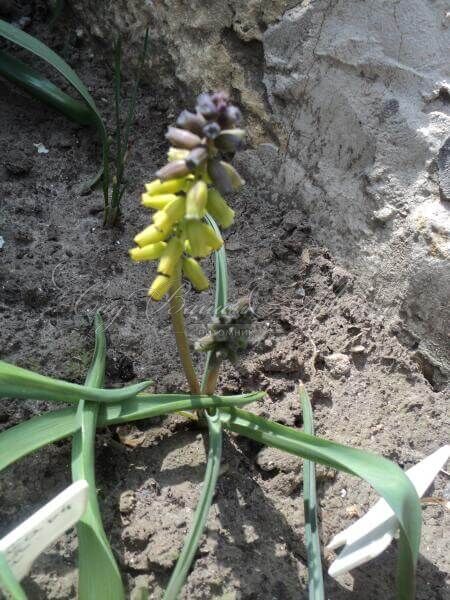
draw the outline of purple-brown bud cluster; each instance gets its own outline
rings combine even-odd
[[[242,146],[245,135],[245,131],[239,127],[242,117],[240,110],[230,102],[228,95],[223,91],[213,93],[202,93],[197,99],[195,113],[184,109],[179,116],[174,127],[169,127],[166,136],[172,147],[171,156],[172,160],[155,174],[163,181],[175,178],[183,177],[196,170],[202,170],[203,178],[212,184],[222,193],[227,193],[240,187],[244,182],[236,171],[224,158],[229,159]]]

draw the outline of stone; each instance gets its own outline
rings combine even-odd
[[[332,376],[336,378],[345,377],[350,374],[351,366],[350,358],[346,355],[341,353],[334,353],[325,357],[325,364],[329,369]]]
[[[375,220],[383,224],[387,222],[392,218],[395,213],[395,209],[392,206],[388,205],[374,211],[373,214]]]
[[[132,511],[134,507],[136,500],[134,491],[128,490],[121,494],[119,502],[119,509],[121,513],[128,513]]]
[[[439,186],[441,195],[443,200],[450,201],[450,138],[449,136],[439,150],[437,159],[437,163],[439,180]]]
[[[440,368],[449,369],[449,345],[444,333],[450,324],[448,254],[443,233],[449,226],[448,134],[450,122],[446,79],[450,41],[447,1],[400,0],[392,4],[383,0],[320,0],[300,3],[296,0],[239,0],[200,2],[121,0],[110,4],[107,12],[96,0],[73,0],[71,6],[86,32],[99,37],[111,46],[118,32],[122,33],[127,54],[123,63],[135,69],[145,29],[149,25],[151,49],[143,76],[150,82],[158,81],[158,94],[180,105],[192,105],[195,95],[206,89],[227,88],[243,107],[252,147],[238,156],[236,162],[255,194],[266,193],[287,212],[299,210],[315,241],[325,245],[358,280],[362,295],[372,288],[371,299],[388,320],[405,319],[405,326],[418,337],[421,350],[428,353]],[[439,233],[433,224],[439,212]]]

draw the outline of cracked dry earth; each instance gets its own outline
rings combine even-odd
[[[50,375],[82,382],[92,350],[92,317],[99,307],[108,325],[109,350],[107,386],[152,377],[157,391],[185,390],[165,307],[147,303],[145,292],[151,277],[148,266],[131,266],[126,252],[136,231],[144,226],[148,217],[138,202],[143,183],[164,160],[163,130],[182,106],[175,100],[158,97],[152,87],[143,85],[139,96],[121,228],[112,231],[101,228],[101,192],[80,197],[78,187],[97,166],[99,151],[94,132],[73,125],[5,83],[0,94],[0,132],[3,152],[0,161],[1,234],[6,242],[0,253],[1,359]],[[303,426],[295,385],[302,378],[312,398],[317,435],[377,452],[407,468],[444,443],[447,404],[442,390],[434,389],[420,365],[413,360],[414,340],[401,321],[392,323],[388,313],[377,310],[351,273],[311,237],[307,219],[293,197],[274,204],[268,187],[260,183],[259,171],[266,169],[263,152],[260,164],[247,165],[244,154],[238,161],[248,184],[242,193],[231,200],[237,214],[236,223],[226,236],[233,299],[251,292],[257,312],[253,345],[238,366],[226,366],[219,382],[221,394],[264,389],[268,396],[250,409],[258,414],[295,427]],[[273,599],[308,598],[302,491],[301,461],[236,436],[225,437],[222,472],[204,536],[182,595],[186,599]],[[97,449],[98,487],[105,525],[131,598],[138,598],[139,587],[148,587],[151,599],[160,598],[192,520],[205,467],[205,435],[178,415],[99,431]],[[65,440],[24,459],[0,475],[0,536],[70,483],[70,444]],[[363,482],[318,466],[320,536],[323,544],[375,502],[376,496]],[[444,532],[449,518],[438,504],[423,506],[424,529],[417,578],[419,600],[444,600],[449,551]],[[76,597],[76,536],[72,530],[36,562],[25,584],[30,599],[70,599]],[[396,546],[395,542],[382,556],[336,581],[326,577],[327,598],[338,600],[394,598]],[[31,30],[64,54],[90,88],[111,124],[111,70],[101,56],[69,34],[63,46],[64,31],[50,35],[42,24],[32,23]],[[52,407],[43,402],[1,400],[0,427],[4,429]],[[193,338],[204,334],[201,324],[212,306],[212,295],[187,292],[189,330]],[[448,477],[440,473],[428,495],[448,496]],[[37,154],[34,143],[45,144],[49,154]],[[332,554],[324,550],[325,566],[333,559]]]

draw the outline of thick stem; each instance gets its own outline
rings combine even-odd
[[[202,384],[202,393],[206,395],[212,395],[215,393],[220,370],[220,363],[213,364],[208,365],[208,369],[205,375],[205,378]]]
[[[170,314],[174,333],[176,340],[178,350],[186,378],[188,382],[191,394],[200,394],[200,386],[194,368],[189,347],[186,331],[183,309],[183,295],[181,281],[181,267],[179,266],[175,275],[173,281],[170,291]]]

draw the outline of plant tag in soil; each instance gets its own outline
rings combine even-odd
[[[41,553],[77,522],[83,514],[86,508],[88,492],[88,483],[84,480],[79,480],[72,484],[12,531],[0,540],[0,551],[4,556],[12,572],[17,579],[21,580],[30,570],[33,562],[37,557]]]

